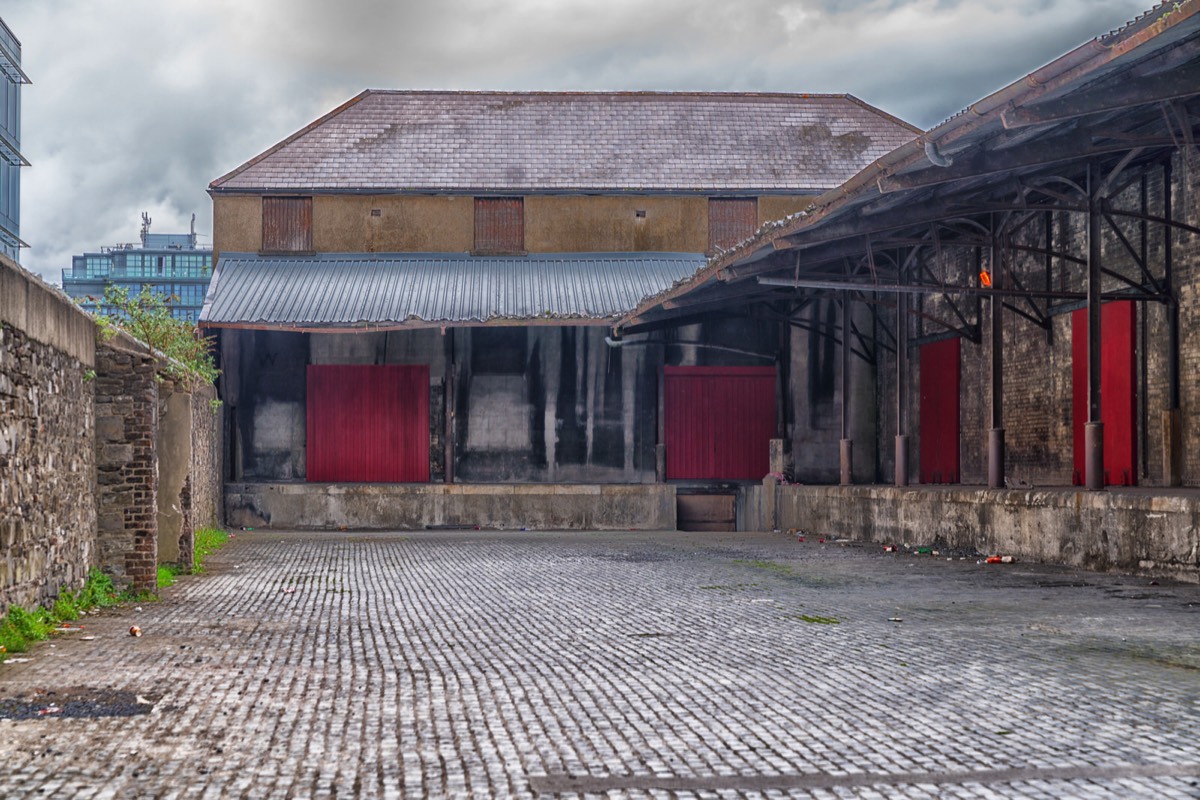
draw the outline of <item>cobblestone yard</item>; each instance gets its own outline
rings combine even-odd
[[[748,797],[1095,797],[1200,798],[1200,587],[1122,576],[891,553],[776,534],[431,532],[395,534],[242,532],[211,561],[208,575],[184,578],[159,601],[86,618],[83,626],[0,668],[0,769],[0,797]]]

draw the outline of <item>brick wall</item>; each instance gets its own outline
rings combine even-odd
[[[1049,307],[1039,299],[1037,313],[1024,301],[1010,300],[1017,309],[1047,318],[1044,327],[1007,308],[1004,313],[1004,420],[1008,476],[1037,485],[1071,485],[1074,469],[1071,313],[1083,303],[1059,301]],[[1167,409],[1167,312],[1164,303],[1138,303],[1135,387],[1138,395],[1136,431],[1138,484],[1149,486],[1163,485],[1162,413]],[[1200,426],[1195,422],[1200,404],[1200,383],[1192,377],[1200,373],[1200,236],[1177,230],[1173,233],[1174,284],[1179,303],[1180,360],[1183,430],[1183,485],[1200,487]],[[962,483],[983,485],[987,479],[987,442],[990,425],[990,299],[979,303],[980,344],[964,340],[961,352],[962,387],[960,413]],[[1057,257],[1047,266],[1044,255],[1011,251],[1004,255],[1026,287],[1082,292],[1086,287],[1086,266]],[[881,349],[877,370],[878,444],[878,481],[890,484],[893,473],[893,440],[896,430],[896,356]],[[1056,213],[1053,218],[1038,218],[1013,237],[1016,245],[1044,244],[1048,225],[1055,249],[1078,259],[1086,257],[1087,244],[1084,215]],[[910,476],[915,477],[920,450],[919,411],[920,375],[917,342],[947,331],[925,318],[911,318],[906,427],[910,437]],[[1200,169],[1178,156],[1172,161],[1173,219],[1193,225],[1199,221]],[[976,283],[979,266],[1000,275],[987,250],[943,249],[942,262],[931,267],[952,283]],[[1130,280],[1141,280],[1140,271],[1127,248],[1105,222],[1102,250],[1105,268]],[[1146,257],[1153,275],[1162,276],[1165,253],[1165,230],[1151,223],[1144,228]],[[1153,167],[1147,171],[1146,210],[1152,215],[1163,215],[1163,170]],[[923,314],[955,320],[948,303],[936,296],[925,296],[917,307]],[[1117,224],[1134,249],[1141,250],[1143,231],[1139,220],[1117,217]],[[1137,181],[1113,201],[1117,208],[1139,209],[1141,188]],[[878,339],[891,345],[881,328],[895,329],[895,311],[879,307]],[[971,322],[977,312],[974,299],[959,299],[959,307]],[[1119,277],[1105,276],[1104,292],[1124,288]]]
[[[111,343],[97,346],[95,387],[98,563],[120,584],[127,584],[139,590],[154,590],[156,583],[157,549],[157,498],[158,466],[155,442],[158,418],[158,391],[155,360],[132,340],[120,338]]]

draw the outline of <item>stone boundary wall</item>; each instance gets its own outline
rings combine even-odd
[[[98,346],[96,323],[62,292],[0,256],[0,615],[11,605],[33,607],[50,601],[64,589],[78,589],[93,566],[101,566],[120,584],[146,590],[155,590],[159,548],[159,479],[160,404],[177,394],[189,411],[187,425],[177,435],[187,446],[163,463],[182,476],[174,494],[163,499],[180,510],[173,559],[190,565],[194,528],[221,522],[220,446],[211,386],[192,393],[180,392],[161,376],[162,366],[143,344],[123,334]]]
[[[676,528],[675,486],[662,484],[606,485],[531,484],[361,484],[245,483],[225,485],[226,520],[234,527],[290,529],[341,529],[414,530],[442,526],[543,530],[583,529],[602,530],[668,530]]]
[[[96,554],[96,508],[91,496],[95,477],[93,426],[93,385],[87,378],[95,363],[94,326],[90,319],[57,290],[0,256],[0,614],[10,605],[35,606],[50,600],[63,589],[81,585]]]
[[[221,476],[220,461],[219,414],[215,388],[210,386],[197,387],[190,392],[160,376],[158,402],[159,415],[156,444],[159,466],[159,481],[157,489],[158,562],[176,564],[187,569],[193,562],[195,531],[203,527],[217,525],[220,519]]]
[[[823,487],[787,485],[776,488],[776,528],[801,530],[883,544],[927,545],[937,543],[953,548],[974,548],[985,554],[1013,555],[1020,560],[1163,576],[1200,583],[1200,496],[1193,492],[1155,493],[1145,491],[995,490],[968,488]]]

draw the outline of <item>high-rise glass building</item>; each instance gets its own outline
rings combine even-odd
[[[147,287],[165,299],[175,318],[193,322],[197,321],[212,274],[212,249],[198,247],[196,233],[168,234],[150,234],[150,218],[144,214],[140,245],[126,244],[102,248],[98,251],[73,256],[71,268],[63,270],[63,290],[77,300],[84,309],[92,312],[113,313],[102,301],[107,287],[113,285],[126,289],[132,297]]]
[[[21,44],[5,23],[0,18],[0,137],[0,252],[17,261],[20,247],[25,246],[20,237],[20,167],[29,165],[20,151],[21,108],[20,103],[21,86],[30,82],[21,67]]]

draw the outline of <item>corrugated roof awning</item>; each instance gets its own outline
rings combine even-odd
[[[706,262],[703,253],[580,253],[515,256],[477,256],[462,254],[377,254],[345,253],[310,256],[266,256],[228,252],[219,258],[200,318],[201,326],[301,330],[350,330],[516,323],[591,324],[609,322],[636,307],[642,299],[656,294],[691,276]]]

